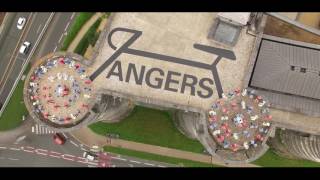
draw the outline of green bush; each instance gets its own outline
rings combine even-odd
[[[97,32],[97,30],[102,20],[100,17],[88,30],[83,37],[75,49],[75,51],[74,52],[81,55],[84,55],[90,43],[93,47],[99,37],[100,33],[101,32]]]

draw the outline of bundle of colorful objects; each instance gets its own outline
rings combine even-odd
[[[223,149],[230,149],[233,151],[243,150],[247,150],[251,147],[255,148],[264,141],[267,137],[268,133],[270,129],[272,116],[270,115],[269,104],[260,96],[256,95],[254,90],[249,90],[245,89],[241,90],[237,89],[227,94],[228,95],[223,94],[223,97],[213,104],[211,108],[208,112],[208,121],[209,131],[219,146],[223,147]]]
[[[89,104],[92,93],[91,81],[86,74],[86,69],[81,65],[69,57],[55,57],[47,60],[38,67],[36,67],[30,78],[29,83],[28,91],[31,101],[33,107],[33,111],[42,116],[46,120],[59,124],[67,124],[76,122],[80,117],[85,115],[89,108]]]

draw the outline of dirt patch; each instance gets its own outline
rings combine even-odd
[[[1,25],[5,16],[6,12],[0,12],[0,25]]]
[[[267,18],[267,22],[264,30],[264,34],[290,39],[294,40],[299,41],[316,44],[320,44],[320,36],[313,33],[307,31],[298,27],[283,21],[277,18],[270,16]]]

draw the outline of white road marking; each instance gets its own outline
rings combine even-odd
[[[32,126],[32,133],[34,133],[34,126]]]
[[[56,45],[53,51],[54,52],[56,52],[57,47]]]
[[[35,127],[36,131],[36,134],[38,134],[38,125],[36,123]]]
[[[77,147],[78,147],[80,146],[71,140],[70,141],[71,143]]]
[[[15,160],[15,161],[20,159],[12,158],[7,158],[10,160]]]
[[[125,161],[127,161],[127,159],[125,159],[118,157],[111,157],[111,158],[120,160]]]
[[[14,148],[10,148],[10,150],[19,151],[22,149]]]
[[[63,153],[62,158],[66,160],[75,161],[74,156],[75,158],[75,156],[67,154],[64,154]],[[71,158],[68,158],[69,156]],[[66,157],[67,155],[68,157]]]
[[[60,156],[56,156],[51,154],[49,156],[57,158],[62,158]]]
[[[70,24],[70,21],[69,21],[64,30],[65,31],[66,31]]]
[[[86,149],[82,147],[81,146],[81,150],[86,151]]]
[[[95,166],[99,164],[92,162],[87,162],[87,164],[94,165],[95,165]]]
[[[147,163],[143,163],[146,165],[152,166],[156,166],[153,164]]]
[[[131,160],[130,161],[130,162],[140,164],[142,162]]]
[[[157,166],[160,167],[165,168],[165,166],[159,165]]]
[[[48,152],[48,150],[42,149],[36,149],[39,151]]]
[[[51,154],[61,155],[61,153],[53,151],[50,151],[50,155]]]
[[[40,24],[36,32],[36,34],[38,34],[40,29],[42,25],[43,24]]]
[[[64,34],[61,34],[61,35],[60,37],[58,42],[59,44],[62,39]]]
[[[7,147],[0,147],[0,149],[7,149]]]
[[[72,17],[71,15],[70,20],[72,20],[75,14],[76,13],[72,13]]]
[[[62,133],[63,136],[67,139],[68,139],[68,136],[64,133]]]
[[[36,153],[42,155],[47,156],[48,154],[38,152]]]
[[[45,128],[45,133],[48,134],[49,133],[47,128]]]

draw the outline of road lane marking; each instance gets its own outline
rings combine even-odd
[[[62,158],[66,160],[75,161],[75,158],[74,160],[75,156],[68,154],[64,154],[63,153]],[[67,156],[68,156],[68,157],[67,158]],[[69,157],[71,158],[68,158]]]
[[[69,21],[64,30],[65,31],[66,31],[70,24],[70,21]]]
[[[0,149],[7,149],[7,147],[0,147]]]
[[[79,145],[74,142],[71,140],[70,139],[70,144],[71,142],[74,146],[79,147]]]
[[[46,156],[49,155],[44,153],[39,152],[35,152],[38,154]]]
[[[53,151],[50,151],[50,155],[51,154],[61,155],[61,153]]]
[[[94,165],[95,165],[95,166],[99,164],[92,162],[87,162],[87,164]]]
[[[61,34],[61,35],[60,37],[58,42],[59,44],[62,39],[64,34]]]
[[[16,161],[20,159],[12,158],[8,158],[9,160],[13,160]]]
[[[49,156],[51,157],[60,158],[62,157],[58,156],[57,156],[50,154]]]
[[[34,133],[34,126],[32,126],[32,133]]]
[[[140,164],[142,162],[131,160],[130,161],[130,162]]]
[[[157,166],[160,167],[165,168],[165,166],[159,165]]]
[[[40,24],[36,32],[36,34],[38,34],[42,25],[43,24]]]
[[[36,123],[35,127],[36,131],[36,134],[38,134],[38,125]]]
[[[56,52],[57,47],[56,45],[53,51],[54,52]]]
[[[16,52],[19,45],[20,45],[20,41],[22,40],[23,36],[27,35],[25,33],[26,31],[29,32],[31,27],[32,22],[33,24],[34,18],[33,13],[30,13],[30,15],[28,17],[29,20],[32,15],[32,19],[30,23],[27,23],[27,28],[24,28],[22,31],[17,43],[16,47],[15,47],[13,52],[11,56],[10,57],[8,65],[6,67],[4,76],[1,78],[0,83],[0,93],[2,93],[5,83],[6,84],[9,74],[11,74],[11,69],[12,71],[13,66],[10,67],[11,63],[12,65],[12,60],[16,58],[13,58],[15,54],[18,55],[14,52]],[[5,80],[4,83],[2,83],[4,81],[2,80]],[[2,88],[1,86],[3,84]]]
[[[70,18],[70,22],[72,20],[75,14],[76,13],[72,13],[71,17]]]
[[[67,139],[68,139],[68,136],[64,133],[62,133],[63,136]]]
[[[19,151],[22,149],[14,148],[10,148],[10,150]]]
[[[127,159],[125,159],[118,157],[111,157],[111,158],[120,160],[125,161],[127,161]]]
[[[144,163],[145,165],[154,166],[156,165],[149,163]]]

